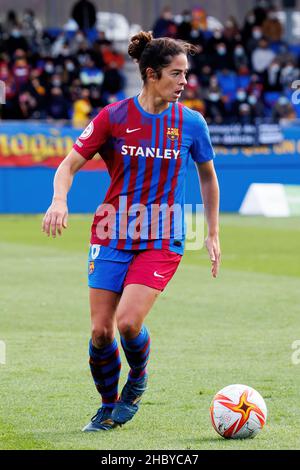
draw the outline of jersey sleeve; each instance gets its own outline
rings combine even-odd
[[[193,131],[193,142],[191,146],[191,155],[194,161],[200,163],[212,160],[215,156],[215,154],[212,146],[208,128],[207,124],[205,120],[200,113],[196,112],[195,111],[194,126],[192,127]]]
[[[98,115],[92,120],[77,139],[73,147],[80,155],[89,160],[96,154],[102,145],[103,145],[110,135],[111,129],[110,131],[109,113],[107,107],[102,109]]]

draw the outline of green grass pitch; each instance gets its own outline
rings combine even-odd
[[[99,400],[89,372],[87,352],[89,332],[88,290],[86,286],[87,253],[91,216],[71,215],[68,229],[61,238],[49,239],[40,231],[41,216],[0,216],[0,250],[1,268],[0,299],[0,339],[6,343],[6,365],[0,364],[0,449],[7,449],[239,449],[300,449],[300,415],[299,410],[300,366],[292,363],[292,343],[300,338],[299,317],[300,295],[300,218],[282,219],[245,218],[231,215],[221,215],[222,269],[216,281],[210,276],[210,265],[205,251],[187,252],[177,273],[165,292],[161,295],[146,321],[152,336],[152,351],[149,365],[150,381],[139,412],[132,422],[121,428],[107,433],[83,434],[81,429],[97,409]],[[242,441],[224,440],[216,434],[210,423],[209,406],[213,396],[220,388],[233,383],[245,383],[257,389],[265,399],[269,414],[266,426],[255,439]],[[128,369],[123,361],[121,380],[123,386]]]

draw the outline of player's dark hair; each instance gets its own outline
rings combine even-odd
[[[138,62],[141,75],[145,83],[147,78],[146,73],[147,68],[152,68],[156,74],[159,80],[161,77],[161,73],[163,68],[168,66],[174,57],[180,54],[184,54],[186,55],[198,52],[198,47],[186,42],[166,37],[154,39],[151,32],[142,31],[132,37],[128,49],[128,54]]]

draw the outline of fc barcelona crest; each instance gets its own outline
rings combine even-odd
[[[172,140],[172,141],[180,139],[179,138],[179,129],[177,128],[168,128],[167,131],[167,135],[168,139]]]
[[[90,261],[89,264],[89,274],[93,274],[94,270],[94,261]]]

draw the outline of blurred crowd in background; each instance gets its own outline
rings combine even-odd
[[[300,76],[300,46],[288,44],[283,40],[284,34],[282,25],[278,18],[278,11],[271,5],[264,7],[259,5],[247,13],[243,25],[239,26],[235,17],[229,16],[223,28],[208,31],[208,22],[207,13],[200,7],[183,13],[179,24],[170,8],[165,8],[153,27],[154,37],[167,36],[185,40],[198,46],[200,53],[191,57],[191,67],[187,85],[183,98],[185,104],[201,112],[209,123],[253,123],[260,120],[278,122],[284,119],[292,120],[299,117],[299,107],[293,104],[291,96],[294,91],[291,86]]]
[[[123,68],[125,60],[124,55],[114,49],[112,42],[107,40],[102,32],[98,32],[92,28],[85,28],[67,32],[63,31],[56,35],[44,29],[32,10],[27,9],[19,18],[14,11],[10,11],[5,22],[0,28],[0,79],[5,83],[6,93],[6,104],[2,108],[2,119],[39,119],[72,120],[74,125],[80,127],[97,114],[101,108],[111,102],[125,98]]]
[[[154,37],[166,36],[188,41],[198,46],[200,52],[191,57],[187,86],[182,99],[186,105],[201,112],[209,123],[253,123],[261,119],[278,122],[282,119],[292,120],[299,117],[299,106],[295,106],[290,98],[294,90],[291,86],[300,76],[300,46],[287,44],[284,39],[284,32],[276,10],[272,5],[266,7],[258,6],[248,12],[242,25],[230,15],[224,25],[213,29],[208,28],[208,12],[199,7],[184,11],[181,15],[174,15],[170,7],[166,6],[153,26]],[[49,119],[72,120],[75,126],[84,126],[86,122],[97,114],[102,107],[111,102],[125,98],[125,80],[123,71],[125,56],[114,48],[113,42],[106,40],[104,32],[97,32],[94,26],[94,11],[90,10],[87,24],[82,23],[83,15],[74,8],[71,14],[78,24],[78,30],[71,32],[62,31],[55,35],[49,33],[35,16],[33,11],[27,9],[21,16],[10,10],[0,29],[0,79],[6,84],[6,105],[1,108],[1,119]]]

